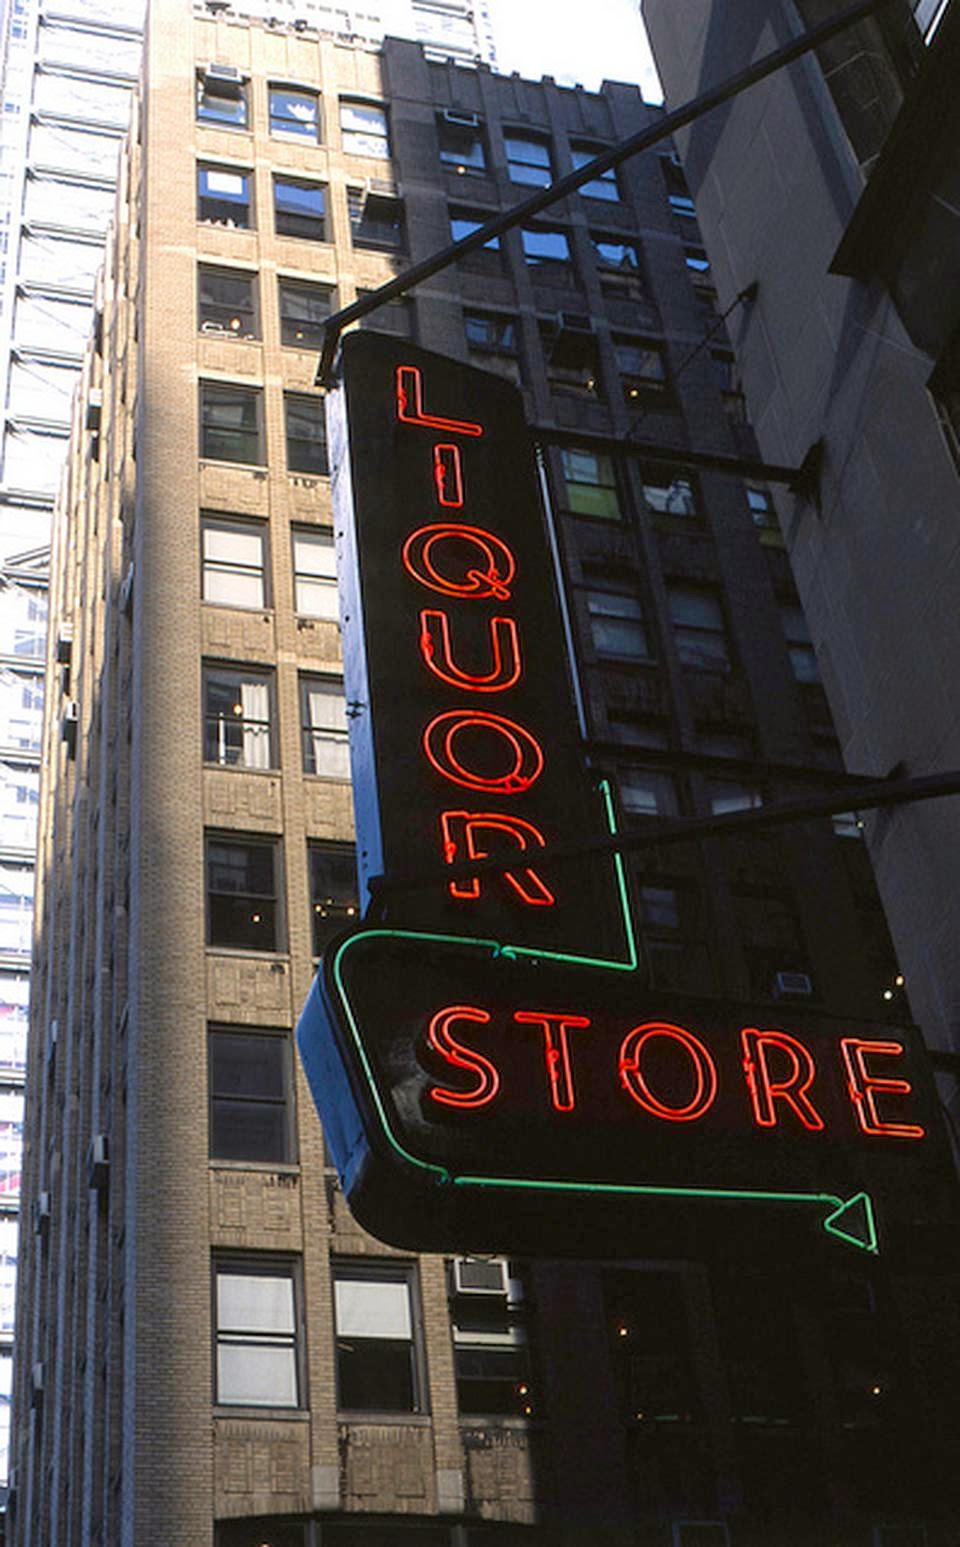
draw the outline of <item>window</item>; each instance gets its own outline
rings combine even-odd
[[[259,338],[259,325],[257,315],[257,288],[255,275],[232,269],[217,269],[201,266],[198,271],[198,326],[202,333],[246,339]]]
[[[340,120],[343,152],[380,160],[389,159],[390,154],[387,116],[384,108],[370,104],[353,101],[342,101],[340,107]]]
[[[674,214],[683,218],[696,218],[696,210],[692,199],[689,195],[669,194],[668,200],[671,210]]]
[[[746,501],[755,526],[762,530],[778,530],[778,523],[776,514],[769,492],[763,488],[748,485],[746,489]]]
[[[705,249],[700,246],[685,246],[683,249],[685,265],[694,275],[701,276],[709,274],[711,267],[710,261]]]
[[[281,278],[279,282],[279,300],[281,343],[286,346],[308,349],[320,349],[323,343],[325,322],[331,313],[333,292],[330,287],[308,284]]]
[[[516,318],[501,314],[482,312],[464,312],[464,325],[466,340],[469,349],[476,352],[516,355],[518,351],[518,334]]]
[[[642,473],[644,499],[648,509],[661,514],[695,517],[701,514],[693,481],[689,475],[665,467],[643,466]]]
[[[696,217],[695,209],[682,167],[677,156],[673,153],[669,155],[659,157],[666,187],[669,205],[673,213],[684,219]]]
[[[197,103],[196,114],[198,122],[220,126],[245,128],[247,124],[247,85],[235,70],[230,67],[214,67],[209,71],[199,72],[197,80]]]
[[[359,909],[356,857],[353,847],[312,842],[308,846],[308,852],[314,955],[319,956],[330,939],[358,917]]]
[[[816,656],[804,614],[799,602],[780,602],[779,606],[782,628],[787,642],[793,676],[797,682],[806,684],[819,682],[820,676]]]
[[[486,158],[483,132],[479,124],[454,122],[445,114],[438,121],[439,154],[441,164],[449,170],[459,175],[483,175],[486,171]]]
[[[722,779],[709,779],[707,783],[707,798],[711,815],[724,815],[736,812],[759,808],[763,803],[763,796],[761,790],[755,786],[734,780]]]
[[[274,952],[278,947],[279,932],[278,885],[277,879],[278,859],[275,841],[215,835],[207,838],[208,942],[210,946]]]
[[[328,474],[328,468],[324,403],[322,397],[285,393],[284,398],[287,466],[289,471],[322,476]]]
[[[626,660],[648,660],[651,654],[640,599],[635,595],[595,590],[587,592],[587,607],[594,649],[598,655],[617,657]]]
[[[731,669],[731,658],[723,609],[717,596],[707,591],[683,585],[674,585],[669,588],[669,606],[679,658],[683,665],[700,669],[727,672]]]
[[[320,242],[326,241],[325,198],[325,188],[319,183],[291,179],[273,176],[276,234]]]
[[[674,1273],[623,1270],[605,1275],[604,1296],[612,1359],[622,1418],[626,1424],[691,1424],[699,1417],[699,1396],[695,1377],[683,1279]]]
[[[451,207],[450,215],[451,241],[457,242],[470,235],[494,216],[495,212],[456,210]],[[478,251],[484,253],[492,251],[499,252],[500,242],[498,237],[491,237]],[[478,256],[476,252],[469,255],[467,261]]]
[[[252,228],[252,173],[222,166],[200,164],[198,168],[198,220],[243,229]]]
[[[225,1520],[215,1524],[214,1547],[263,1547],[267,1541],[270,1547],[310,1547],[314,1540],[309,1522],[258,1516],[254,1519],[242,1520]],[[329,1527],[324,1526],[325,1547],[336,1547],[331,1538]],[[308,1530],[311,1535],[308,1543]]]
[[[566,505],[571,512],[608,520],[621,520],[622,514],[612,459],[608,456],[580,448],[562,449],[561,456],[564,479]]]
[[[207,763],[252,769],[276,767],[272,734],[272,681],[269,674],[243,669],[236,670],[217,666],[206,666],[203,673],[204,717],[204,759]]]
[[[630,406],[636,406],[639,401],[650,402],[665,395],[667,386],[667,370],[663,346],[652,342],[614,337],[613,343],[614,352],[620,377],[621,388],[625,402]]]
[[[455,1295],[450,1308],[458,1405],[461,1416],[534,1416],[535,1406],[522,1282],[514,1274],[510,1264],[507,1293]]]
[[[336,622],[339,616],[334,541],[331,533],[320,530],[295,528],[293,532],[294,588],[295,610],[298,616],[316,618]]]
[[[342,682],[338,680],[304,676],[301,680],[301,714],[304,773],[345,780],[350,777],[346,708]]]
[[[509,132],[505,132],[504,139],[509,179],[516,183],[540,187],[547,187],[553,179],[553,172],[549,140],[544,138]]]
[[[616,169],[611,166],[580,187],[580,194],[587,197],[619,203],[620,197]],[[579,170],[598,155],[602,153],[603,147],[571,146],[571,155],[574,170]]]
[[[624,240],[616,236],[601,235],[591,232],[590,236],[598,265],[628,273],[640,273],[642,268],[639,251],[635,242]]]
[[[347,187],[347,201],[353,245],[359,247],[395,249],[403,246],[405,230],[403,201],[393,192],[378,193],[370,189]]]
[[[319,105],[316,93],[279,86],[270,86],[269,91],[269,119],[271,136],[303,138],[315,144],[320,139]]]
[[[704,926],[700,896],[696,888],[688,883],[658,878],[654,881],[643,881],[639,887],[640,919],[645,954],[655,986],[698,993],[710,993],[715,987],[704,935]]]
[[[265,529],[257,524],[225,518],[203,517],[202,522],[202,600],[222,605],[258,609],[266,606],[265,570]]]
[[[294,1408],[300,1406],[297,1336],[297,1299],[294,1266],[268,1259],[220,1260],[215,1265],[216,1384],[215,1401],[224,1405]]]
[[[200,384],[200,456],[207,459],[261,465],[263,461],[262,426],[262,395],[260,389],[203,380]]]
[[[679,796],[676,781],[671,773],[663,770],[647,768],[631,768],[620,771],[619,782],[621,803],[624,813],[629,817],[672,817],[679,814]]]
[[[257,1164],[284,1164],[294,1162],[292,1061],[289,1035],[280,1030],[243,1030],[236,1028],[211,1028],[209,1038],[209,1146],[211,1159],[244,1161]]]
[[[525,260],[528,266],[545,270],[555,269],[563,276],[572,278],[572,259],[568,239],[565,233],[558,230],[536,229],[521,229],[522,248]]]
[[[338,1393],[338,1407],[344,1411],[413,1412],[424,1410],[415,1348],[412,1304],[413,1268],[374,1263],[355,1267],[340,1266],[334,1269],[334,1285]]]
[[[539,326],[541,341],[547,363],[547,371],[552,390],[567,389],[596,398],[602,398],[599,374],[599,360],[596,338],[590,325],[590,319],[584,314],[560,313],[556,319],[540,319]]]
[[[733,891],[734,914],[742,947],[750,972],[752,990],[765,998],[773,992],[776,974],[786,972],[809,975],[809,959],[793,899],[787,892],[766,888],[754,890]]]

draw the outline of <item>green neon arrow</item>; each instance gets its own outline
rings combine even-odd
[[[869,1195],[862,1191],[845,1200],[836,1194],[606,1183],[584,1183],[559,1179],[537,1180],[521,1178],[456,1175],[447,1168],[414,1156],[396,1137],[359,1032],[342,973],[342,959],[351,946],[361,940],[379,937],[422,941],[491,951],[492,956],[523,957],[618,971],[635,972],[639,969],[639,956],[621,855],[615,854],[614,862],[628,958],[622,961],[602,960],[569,953],[502,944],[492,940],[399,929],[373,928],[348,937],[337,950],[333,964],[333,973],[358,1057],[365,1073],[384,1134],[393,1149],[408,1164],[432,1176],[438,1185],[595,1195],[660,1197],[697,1201],[712,1200],[747,1203],[800,1204],[831,1209],[821,1223],[824,1231],[849,1245],[876,1255],[879,1250],[874,1206]],[[603,780],[599,786],[611,835],[618,831],[609,783]]]

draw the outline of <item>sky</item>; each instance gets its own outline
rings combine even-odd
[[[561,85],[580,84],[595,91],[603,79],[639,82],[646,100],[658,103],[663,98],[636,0],[489,0],[497,52],[497,69],[502,72],[517,70],[528,78],[538,79],[543,74],[552,74]]]

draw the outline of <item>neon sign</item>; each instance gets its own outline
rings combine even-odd
[[[503,380],[412,348],[404,341],[363,332],[344,340],[343,386],[328,398],[351,757],[361,884],[436,867],[436,886],[390,896],[377,917],[327,950],[297,1030],[301,1054],[348,1203],[361,1222],[381,1238],[408,1249],[628,1255],[694,1251],[722,1215],[725,1242],[740,1230],[750,1250],[763,1230],[790,1230],[806,1245],[819,1233],[872,1252],[880,1239],[875,1196],[922,1196],[943,1213],[949,1175],[930,1076],[913,1035],[805,1011],[783,1019],[766,1009],[652,992],[640,970],[621,860],[557,862],[547,851],[568,836],[615,830],[611,795],[586,775],[566,666],[566,642],[519,393]],[[443,867],[496,854],[510,865],[503,873],[443,877]]]

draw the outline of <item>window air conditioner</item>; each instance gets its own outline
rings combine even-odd
[[[98,1134],[91,1141],[87,1153],[88,1187],[94,1190],[101,1190],[106,1187],[109,1175],[109,1142],[106,1134]]]
[[[774,997],[779,999],[790,997],[806,997],[813,994],[813,985],[811,977],[806,973],[791,971],[778,971],[775,976],[773,986]]]
[[[243,75],[241,70],[233,65],[210,63],[206,68],[204,75],[207,80],[223,84],[241,85],[243,81]]]
[[[362,200],[365,208],[374,205],[394,205],[400,201],[401,193],[399,186],[387,179],[372,177],[366,180],[363,191]]]
[[[442,118],[444,122],[456,128],[475,129],[479,128],[480,122],[479,115],[474,112],[463,110],[447,108],[442,110]]]
[[[454,1292],[459,1295],[478,1295],[507,1297],[509,1288],[509,1273],[507,1260],[500,1258],[489,1259],[457,1258],[453,1262],[453,1276]]]
[[[80,707],[78,701],[74,700],[69,700],[64,708],[63,715],[63,722],[64,726],[75,726],[79,723],[80,715]]]

